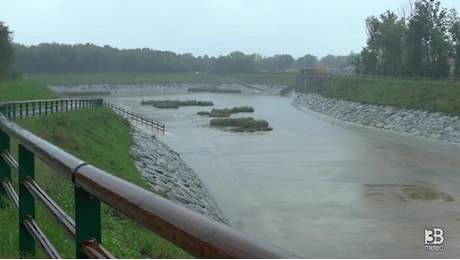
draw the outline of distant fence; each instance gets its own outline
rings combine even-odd
[[[35,221],[35,201],[39,203],[70,239],[76,243],[76,258],[115,258],[101,244],[101,202],[121,212],[139,224],[157,233],[197,257],[210,258],[299,258],[299,256],[238,231],[229,226],[213,220],[117,177],[89,164],[25,130],[9,120],[5,115],[15,118],[27,115],[37,115],[49,112],[69,111],[73,109],[103,105],[102,99],[77,100],[77,106],[74,101],[36,101],[0,103],[0,182],[0,196],[7,196],[18,213],[20,222],[19,229],[19,246],[20,256],[34,256],[36,243],[49,258],[61,258],[59,253]],[[35,182],[35,158],[39,159],[74,185],[75,221]],[[10,152],[11,139],[18,143],[18,161],[14,158]],[[15,191],[11,179],[11,170],[18,174],[19,196]],[[11,225],[2,219],[2,225]]]
[[[127,117],[143,124],[147,126],[163,132],[164,134],[165,128],[165,124],[158,122],[155,121],[147,117],[137,113],[132,112],[127,109],[123,108],[107,102],[104,102],[105,105],[111,108],[117,113],[124,117]]]

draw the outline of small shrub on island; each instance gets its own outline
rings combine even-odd
[[[246,106],[242,107],[235,107],[231,109],[226,108],[224,109],[212,109],[211,112],[203,111],[198,112],[197,114],[200,115],[206,115],[212,117],[228,117],[232,114],[236,113],[240,113],[245,112],[245,113],[254,112],[254,109],[251,107]]]
[[[234,127],[230,130],[232,131],[237,132],[246,132],[265,131],[269,131],[273,130],[273,128],[269,126],[268,122],[264,120],[255,120],[255,119],[251,117],[248,117],[244,118],[237,118],[217,119],[213,119],[210,121],[210,125],[212,126],[229,127]]]

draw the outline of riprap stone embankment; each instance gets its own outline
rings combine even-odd
[[[460,119],[456,116],[449,116],[439,112],[431,113],[426,111],[412,110],[389,106],[373,105],[328,98],[318,94],[311,93],[297,97],[294,103],[320,113],[348,122],[365,126],[418,136],[436,140],[444,142],[460,144]]]
[[[137,95],[144,92],[152,94],[170,94],[187,92],[188,88],[210,88],[234,90],[240,90],[244,93],[261,92],[268,94],[278,95],[285,86],[278,85],[272,86],[268,85],[246,84],[244,85],[236,83],[218,84],[192,83],[178,83],[176,84],[102,84],[80,85],[61,85],[47,86],[54,92],[63,94],[82,95],[93,92],[102,92],[114,95]]]
[[[170,147],[163,143],[154,136],[148,134],[140,129],[133,127],[131,132],[133,143],[130,153],[142,177],[145,178],[152,190],[168,199],[209,217],[221,222],[227,223],[227,222],[211,195],[196,173],[181,159],[179,154],[172,150]]]

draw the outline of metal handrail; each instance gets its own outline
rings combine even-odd
[[[160,131],[165,132],[165,124],[155,121],[147,117],[131,111],[122,107],[117,106],[113,104],[106,102],[104,102],[104,104],[115,111],[116,113],[121,115],[125,117],[125,116],[151,127]]]
[[[187,208],[172,202],[89,164],[48,142],[21,128],[0,114],[0,150],[8,144],[2,144],[2,137],[7,136],[15,140],[20,144],[20,156],[22,151],[40,159],[61,175],[74,184],[76,195],[76,231],[77,257],[99,257],[103,258],[112,257],[99,243],[98,232],[100,238],[100,216],[91,219],[94,223],[99,217],[99,231],[95,231],[93,226],[89,227],[84,223],[78,228],[79,219],[86,216],[87,212],[79,212],[78,204],[87,206],[88,200],[92,200],[90,208],[95,208],[100,213],[99,201],[103,201],[111,207],[118,210],[140,224],[155,232],[174,243],[186,251],[198,257],[211,258],[299,258],[298,256],[261,240],[255,238],[236,230],[231,227],[201,215]],[[46,205],[49,200],[32,181],[33,177],[22,176],[24,188],[29,189]],[[67,221],[66,229],[71,229],[72,223],[64,218],[58,210],[55,217]],[[21,157],[19,163],[21,169]],[[80,255],[78,249],[82,250]]]

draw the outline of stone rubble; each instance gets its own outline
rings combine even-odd
[[[172,201],[182,205],[213,219],[224,223],[228,223],[207,189],[198,176],[180,157],[180,155],[155,137],[136,127],[132,127],[131,133],[133,144],[130,153],[135,164],[142,177],[146,180],[150,188],[156,193]]]
[[[426,111],[414,110],[410,110],[396,107],[367,104],[329,98],[313,93],[296,97],[294,104],[302,106],[312,110],[332,117],[344,121],[366,126],[423,137],[449,143],[460,144],[460,119],[456,116],[449,116],[439,112],[431,113]]]
[[[279,94],[279,91],[286,86],[253,85],[250,85],[250,87],[235,83],[221,84],[188,83],[180,83],[176,84],[102,84],[80,85],[63,85],[47,86],[53,91],[59,93],[81,93],[83,96],[85,92],[95,92],[93,91],[109,92],[112,94],[124,94],[128,93],[132,94],[138,92],[155,92],[163,94],[171,93],[186,92],[188,88],[207,88],[230,89],[236,89],[240,90],[244,93],[258,92],[262,91],[268,94]]]

